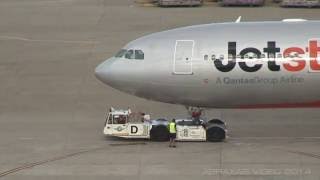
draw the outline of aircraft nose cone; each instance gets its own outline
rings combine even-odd
[[[105,83],[109,84],[112,79],[112,70],[111,65],[113,62],[112,58],[107,60],[98,65],[95,69],[95,74],[96,78]]]
[[[95,75],[97,79],[102,80],[103,76],[104,78],[104,73],[106,70],[107,69],[104,65],[104,63],[102,63],[98,65],[95,69]]]

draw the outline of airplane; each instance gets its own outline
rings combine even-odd
[[[315,21],[300,19],[287,19],[280,21],[243,22],[239,19],[235,22],[217,23],[189,26],[146,35],[129,43],[118,52],[115,56],[108,59],[96,67],[95,72],[96,77],[104,83],[114,88],[127,93],[150,100],[183,105],[189,107],[218,108],[282,108],[305,107],[320,107],[320,21]]]

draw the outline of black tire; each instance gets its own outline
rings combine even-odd
[[[168,141],[169,139],[169,132],[166,126],[162,125],[157,125],[159,126],[153,126],[150,132],[150,137],[152,141]]]
[[[217,126],[213,126],[209,128],[208,128],[206,132],[207,136],[207,140],[211,142],[220,142],[224,140],[225,140],[226,136],[226,132],[224,128]]]
[[[211,119],[213,120],[209,120],[208,123],[211,124],[225,125],[226,125],[225,122],[219,119]]]

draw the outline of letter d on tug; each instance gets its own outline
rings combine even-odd
[[[132,127],[131,125],[130,132],[132,134],[136,134],[138,131],[138,127],[133,125]]]

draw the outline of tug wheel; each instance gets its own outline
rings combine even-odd
[[[150,136],[151,140],[156,141],[168,141],[169,139],[169,132],[166,126],[162,125],[158,125],[160,126],[153,126],[151,130],[150,131]]]
[[[208,122],[208,123],[213,124],[225,125],[225,122],[219,119],[213,119],[209,121]]]
[[[209,128],[208,128],[206,132],[207,136],[207,140],[211,142],[220,142],[224,140],[225,140],[226,136],[226,132],[225,129],[219,126],[213,126]]]

